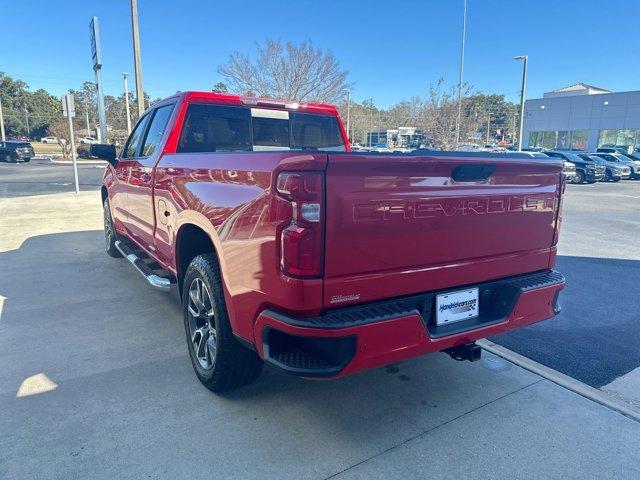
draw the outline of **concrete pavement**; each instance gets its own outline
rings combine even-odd
[[[313,382],[291,377],[269,367],[255,384],[223,397],[215,396],[199,384],[189,364],[179,305],[172,296],[150,290],[124,260],[110,258],[103,251],[99,192],[0,199],[0,475],[1,479],[46,478],[66,479],[215,478],[458,478],[463,475],[484,478],[585,478],[630,479],[640,477],[640,424],[491,355],[477,363],[459,363],[440,353],[332,382]]]

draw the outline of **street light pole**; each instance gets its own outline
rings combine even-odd
[[[524,109],[525,103],[527,71],[528,61],[528,55],[522,55],[514,57],[515,60],[523,60],[523,66],[522,83],[520,105],[520,119],[518,139],[518,151],[522,151],[523,135]]]
[[[487,124],[486,143],[487,144],[489,144],[490,130],[490,121],[491,115],[492,114],[488,113]]]
[[[129,73],[123,71],[124,90],[125,98],[126,112],[127,130],[129,135],[131,132],[131,128],[130,107],[129,100],[128,81],[128,77]]]
[[[30,133],[29,121],[28,116],[28,110],[25,104],[24,108],[26,124],[26,136],[28,140]]]
[[[4,124],[4,120],[3,116],[2,107],[1,96],[0,98],[0,140],[4,142],[5,141],[6,141]]]
[[[456,150],[459,144],[460,132],[461,113],[462,99],[461,94],[462,90],[464,66],[465,43],[466,37],[466,30],[467,8],[467,0],[463,0],[463,16],[462,35],[461,56],[459,76],[458,91],[458,109],[456,122],[455,139]]]
[[[347,123],[346,127],[347,133],[347,139],[349,143],[351,143],[350,130],[350,89],[348,88],[344,90],[347,92]]]
[[[140,45],[138,19],[137,0],[131,0],[131,12],[133,39],[134,61],[134,70],[136,79],[136,96],[138,111],[138,118],[142,117],[145,109],[144,100],[144,94],[142,76]]]

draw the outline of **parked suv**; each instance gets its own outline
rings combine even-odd
[[[545,320],[559,313],[558,297],[565,278],[554,270],[565,180],[560,159],[505,154],[448,152],[352,153],[336,107],[324,104],[290,102],[207,92],[184,92],[155,103],[138,122],[118,157],[114,145],[91,145],[91,155],[108,160],[101,189],[106,252],[129,261],[153,288],[180,293],[187,347],[196,376],[207,388],[219,393],[256,380],[265,361],[301,377],[335,378],[440,350],[459,360],[478,360],[481,352],[476,340]]]
[[[622,167],[622,179],[636,178],[640,176],[640,166],[633,161],[627,157],[619,153],[595,153],[595,155],[619,167]]]
[[[573,183],[581,184],[585,182],[592,183],[603,180],[606,172],[606,167],[602,164],[587,156],[584,158],[575,153],[560,151],[545,151],[546,154],[551,157],[561,158],[568,162],[572,163],[575,167],[576,171]]]
[[[18,161],[29,162],[35,155],[34,150],[32,146],[29,142],[21,141],[0,141],[0,160],[7,162],[20,162]]]
[[[632,162],[635,167],[635,174],[632,175],[632,178],[636,179],[640,178],[640,174],[638,170],[639,168],[640,170],[640,155],[636,153],[632,154],[626,153],[620,154],[620,155]]]
[[[605,167],[605,178],[601,181],[612,181],[617,182],[621,180],[623,175],[625,175],[625,171],[623,170],[627,167],[623,167],[616,162],[609,162],[601,157],[595,153],[586,153],[584,154],[579,154],[580,157],[584,159],[590,159],[594,161],[599,163]],[[626,174],[627,179],[630,175],[630,168]]]

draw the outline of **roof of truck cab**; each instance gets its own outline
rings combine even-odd
[[[179,94],[185,102],[194,103],[211,103],[227,105],[234,105],[293,111],[298,111],[308,113],[316,113],[330,115],[337,115],[337,111],[336,107],[330,104],[307,102],[298,102],[294,100],[278,99],[263,97],[244,96],[235,94],[193,91],[186,91]]]

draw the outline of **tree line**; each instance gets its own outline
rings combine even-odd
[[[347,117],[347,91],[357,91],[357,85],[349,81],[348,73],[330,51],[324,51],[307,41],[297,44],[268,39],[264,44],[256,44],[254,54],[235,52],[216,69],[222,80],[214,85],[212,91],[333,104],[337,106],[344,121]],[[445,86],[444,80],[440,79],[426,88],[424,93],[399,102],[388,108],[377,107],[373,99],[350,102],[350,139],[355,143],[365,143],[368,131],[378,131],[406,126],[417,127],[425,136],[430,145],[445,149],[455,148],[455,134],[458,112],[457,88]],[[0,93],[7,135],[38,139],[44,136],[53,135],[68,142],[67,120],[62,117],[61,100],[42,89],[31,92],[27,83],[0,72]],[[509,142],[514,140],[517,129],[517,106],[500,94],[484,94],[465,84],[462,89],[460,124],[460,141],[484,142],[487,131],[491,139],[504,139]],[[94,83],[86,81],[77,88],[68,91],[74,95],[76,115],[73,128],[78,136],[94,134],[98,124],[97,111],[97,89]],[[104,95],[109,141],[121,142],[127,137],[124,93],[119,96]],[[137,121],[137,109],[130,108],[132,125]],[[135,105],[135,92],[130,92],[130,105]],[[150,105],[149,96],[145,93],[145,104]]]

